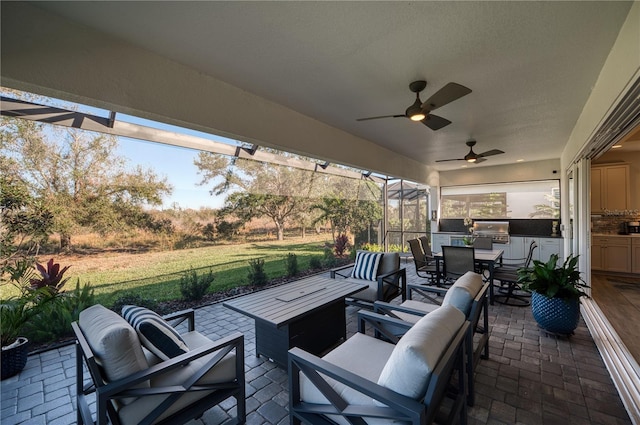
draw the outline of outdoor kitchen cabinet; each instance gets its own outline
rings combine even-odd
[[[435,253],[442,252],[442,246],[445,246],[450,245],[450,236],[445,234],[440,234],[435,233],[433,234],[432,251]]]
[[[591,170],[591,212],[601,212],[605,210],[625,210],[630,208],[630,177],[628,164],[617,164],[613,165],[593,166]]]
[[[633,237],[632,240],[632,273],[640,273],[640,237]]]
[[[504,258],[514,258],[512,259],[525,258],[528,254],[530,245],[532,241],[535,241],[538,247],[534,252],[533,256],[533,260],[537,260],[547,262],[552,254],[558,254],[562,261],[563,253],[562,238],[547,238],[524,236],[511,236],[509,245],[498,245],[500,248],[505,250]]]
[[[592,236],[591,263],[592,270],[597,270],[617,272],[630,273],[632,270],[632,250],[631,237],[617,236]]]

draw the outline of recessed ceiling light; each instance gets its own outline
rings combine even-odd
[[[517,162],[524,162],[524,159],[517,159]]]
[[[622,145],[618,144],[614,145],[613,144],[612,149],[617,149],[622,147]]]

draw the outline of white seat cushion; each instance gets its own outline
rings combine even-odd
[[[117,411],[123,425],[137,424],[158,405],[168,397],[165,395],[155,395],[157,396],[141,397]],[[180,385],[188,379],[208,361],[216,352],[192,361],[187,365],[161,375],[152,381],[152,387]],[[197,383],[203,384],[211,384],[231,381],[235,379],[235,353],[231,352],[226,356],[213,368],[208,371]],[[164,412],[160,420],[178,411],[201,398],[209,395],[211,391],[202,391],[185,395]],[[186,333],[181,335],[190,350],[212,343],[210,339],[195,331]],[[162,362],[158,357],[150,353],[148,357],[151,361],[151,365]]]
[[[418,400],[424,397],[433,369],[457,332],[465,321],[465,317],[460,310],[452,306],[448,305],[436,309],[422,318],[400,339],[380,375],[379,384],[399,393]]]
[[[333,364],[358,375],[374,383],[378,380],[379,376],[394,348],[394,345],[361,333],[356,333],[342,344],[323,357],[323,359]],[[371,397],[366,396],[332,379],[326,378],[333,389],[350,404],[370,406],[375,405]],[[328,404],[329,402],[311,382],[301,373],[300,378],[300,391],[302,400],[309,403]],[[349,425],[347,421],[337,415],[330,418],[339,424]],[[368,419],[366,423],[373,424],[387,423],[382,421]]]
[[[421,312],[425,314],[429,313],[440,307],[440,305],[413,300],[407,300],[400,304],[400,305],[407,308]],[[412,323],[416,323],[424,316],[403,312],[398,310],[394,310],[393,313],[401,319],[401,320]]]

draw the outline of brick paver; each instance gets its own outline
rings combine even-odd
[[[476,405],[469,410],[469,424],[562,424],[631,424],[629,418],[587,328],[583,321],[572,338],[558,338],[539,331],[528,307],[513,307],[496,304],[490,307],[491,336],[490,341],[490,358],[481,362],[476,372],[477,392]],[[29,357],[25,370],[17,376],[0,382],[0,421],[3,425],[24,424],[75,424],[75,351],[72,345]],[[214,340],[235,331],[243,332],[245,339],[245,351],[247,394],[247,424],[288,424],[288,393],[286,372],[267,360],[255,357],[255,336],[253,320],[227,309],[219,303],[196,309],[196,329]],[[231,399],[209,410],[200,419],[191,421],[188,425],[213,425],[223,423],[235,412],[235,402]],[[356,331],[356,308],[347,307],[349,336]],[[415,276],[413,268],[409,263],[407,269],[409,281],[419,282],[423,279]]]

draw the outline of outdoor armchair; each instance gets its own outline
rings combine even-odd
[[[421,319],[396,344],[380,340],[365,334],[363,325],[356,334],[321,358],[294,347],[289,352],[289,387],[290,399],[289,408],[291,424],[364,424],[368,423],[425,425],[434,423],[438,414],[439,423],[451,424],[459,422],[466,425],[467,416],[465,400],[466,384],[464,363],[465,337],[469,324],[462,313],[449,305]],[[360,311],[359,322],[367,321],[372,312]]]
[[[78,321],[71,324],[76,337],[76,382],[78,424],[118,425],[141,424],[182,424],[200,416],[207,410],[231,397],[235,398],[237,415],[233,423],[241,424],[245,422],[244,340],[242,334],[235,333],[214,342],[194,330],[195,321],[193,309],[164,317],[175,325],[187,321],[187,331],[179,336],[185,344],[186,352],[164,360],[142,346],[137,331],[120,315],[100,305],[95,305],[81,312]],[[144,324],[156,327],[155,332],[146,335],[157,345],[152,348],[166,351],[171,344],[166,338],[173,336],[164,323],[154,319],[156,313],[150,312],[149,316],[154,318]],[[89,404],[90,394],[95,394],[95,423]],[[87,380],[84,375],[85,366],[90,373]]]
[[[400,255],[396,252],[379,253],[364,251],[357,251],[355,263],[330,270],[330,276],[334,279],[347,279],[351,281],[368,284],[367,288],[345,299],[346,304],[353,305],[371,310],[375,301],[390,301],[400,295],[404,302],[406,283],[406,270],[400,267]]]
[[[387,317],[403,321],[410,326],[416,323],[424,316],[446,305],[452,305],[464,313],[471,325],[467,337],[467,357],[466,361],[468,381],[467,386],[469,390],[468,399],[468,405],[472,406],[475,400],[474,377],[475,368],[481,358],[487,359],[489,355],[489,349],[488,296],[489,283],[483,282],[481,275],[472,272],[468,272],[460,278],[448,289],[411,284],[407,285],[407,300],[398,305],[381,302],[376,302],[374,306],[374,312]],[[373,328],[376,334],[387,339],[401,337],[406,331],[406,327],[397,322],[393,322],[384,327]],[[415,295],[421,295],[421,300],[413,299]],[[375,316],[371,315],[368,320],[372,321]]]

